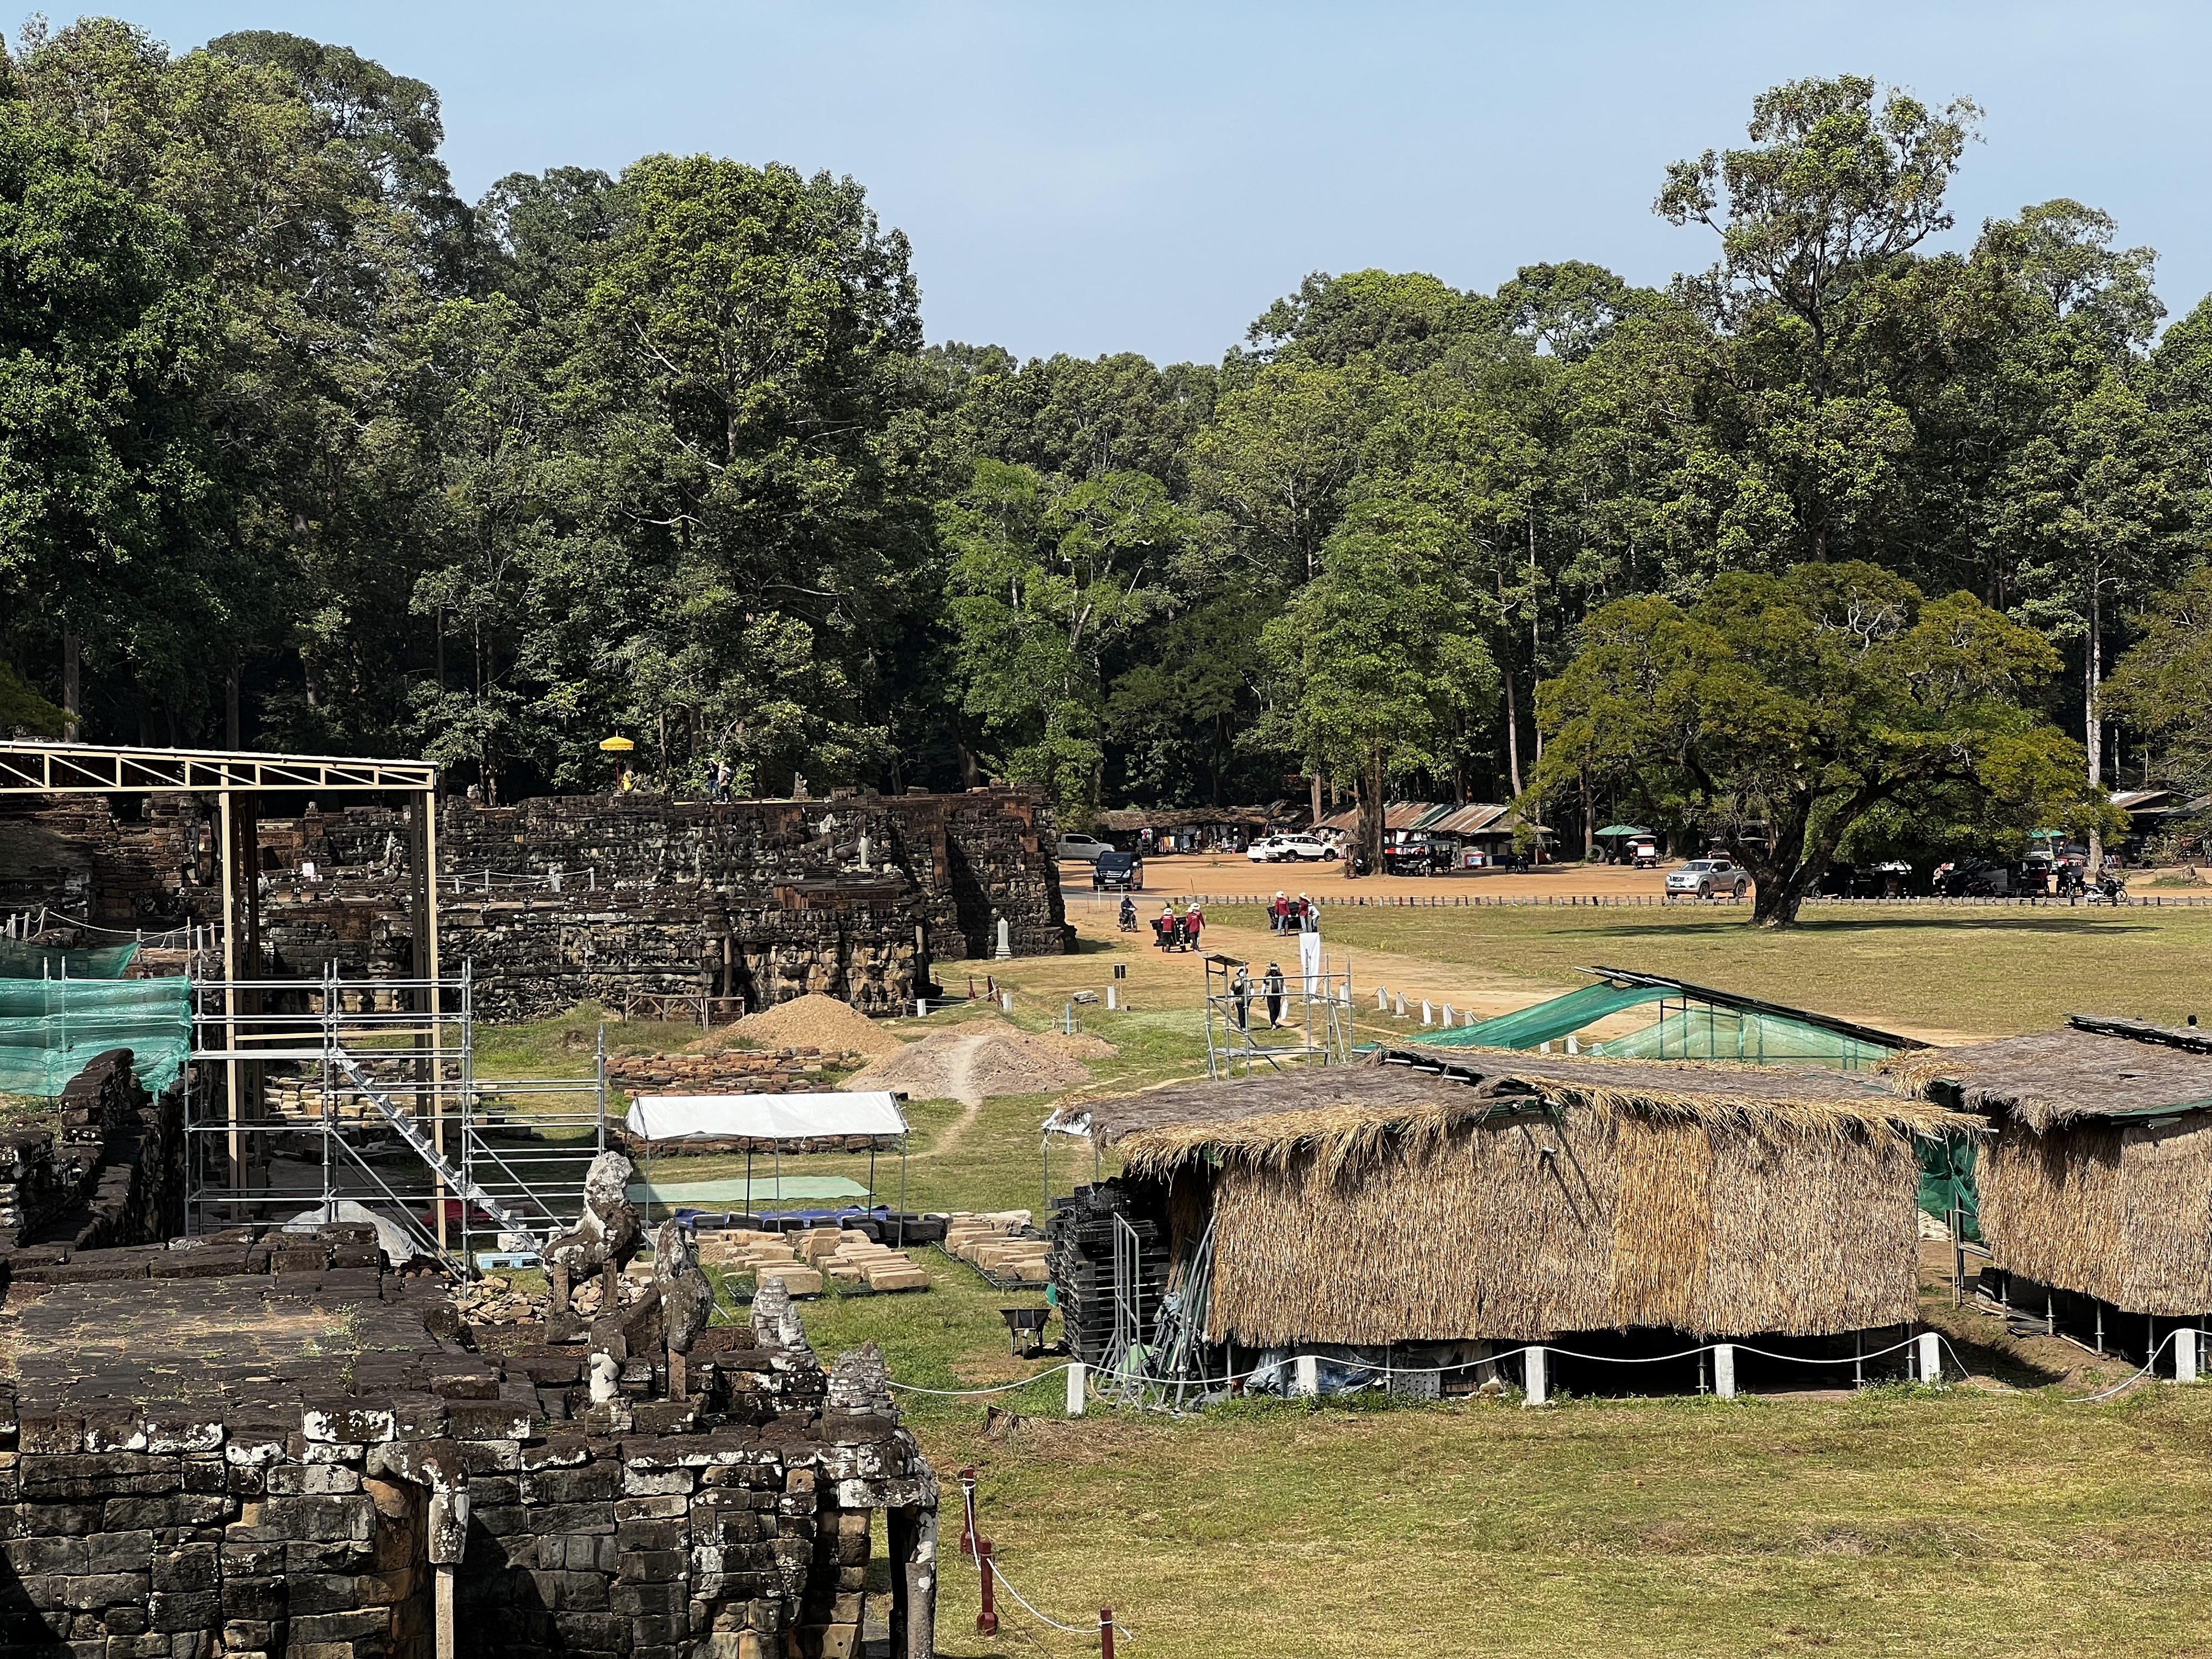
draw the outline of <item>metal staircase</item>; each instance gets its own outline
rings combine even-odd
[[[415,1118],[378,1086],[355,1055],[333,1044],[328,1056],[355,1091],[370,1102],[388,1124],[433,1172],[446,1188],[490,1215],[501,1231],[539,1237],[548,1242],[559,1229],[534,1224],[518,1214],[443,1156]]]

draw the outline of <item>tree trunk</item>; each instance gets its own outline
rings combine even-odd
[[[234,650],[229,658],[225,683],[225,747],[234,752],[240,750],[242,743],[240,696],[241,670],[237,653]]]
[[[1583,835],[1583,862],[1591,862],[1595,855],[1594,806],[1588,773],[1585,769],[1580,777]]]
[[[1510,661],[1503,664],[1503,685],[1510,779],[1514,797],[1517,798],[1524,792],[1518,752],[1517,722],[1514,675]]]
[[[1318,829],[1323,816],[1322,781],[1321,774],[1317,771],[1310,777],[1312,826]]]
[[[64,741],[70,743],[80,741],[81,690],[81,635],[72,628],[65,626],[63,636],[63,705],[67,716],[64,727]]]
[[[2094,788],[2102,787],[2103,763],[2100,721],[2097,704],[2101,668],[2101,641],[2100,569],[2093,564],[2090,574],[2085,682],[2085,744],[2087,780]],[[2102,870],[2104,860],[2101,830],[2091,830],[2087,866],[2093,874]]]
[[[1360,811],[1356,844],[1366,858],[1370,873],[1382,873],[1385,805],[1384,797],[1385,776],[1380,739],[1371,742],[1364,776],[1361,781]]]
[[[1802,903],[1810,886],[1810,879],[1801,871],[1793,878],[1771,880],[1759,879],[1754,881],[1753,926],[1770,929],[1785,928],[1796,925]]]

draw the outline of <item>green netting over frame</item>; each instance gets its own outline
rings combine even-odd
[[[1612,1013],[1632,1006],[1656,1002],[1680,993],[1656,987],[1620,987],[1601,982],[1578,989],[1548,1001],[1474,1024],[1420,1037],[1425,1044],[1446,1047],[1471,1046],[1525,1048],[1564,1037]]]
[[[1724,1059],[1762,1063],[1816,1064],[1854,1070],[1868,1068],[1891,1056],[1891,1049],[1815,1025],[1778,1015],[1697,1005],[1666,1018],[1642,1030],[1583,1047],[1583,1052],[1606,1057],[1637,1059]]]
[[[70,1078],[99,1054],[121,1047],[133,1050],[135,1073],[143,1086],[158,1092],[175,1080],[190,1052],[191,1020],[191,981],[183,975],[127,981],[0,978],[0,1093],[58,1097]]]
[[[140,948],[136,942],[112,947],[85,950],[70,950],[34,945],[22,940],[0,939],[0,978],[94,980],[120,980]]]

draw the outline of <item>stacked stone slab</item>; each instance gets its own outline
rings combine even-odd
[[[482,1352],[435,1279],[381,1272],[364,1228],[271,1237],[246,1229],[175,1249],[84,1252],[16,1289],[16,1380],[0,1397],[0,1548],[12,1572],[0,1591],[4,1642],[26,1653],[428,1659],[439,1579],[451,1581],[461,1654],[786,1659],[859,1652],[874,1510],[887,1510],[894,1654],[922,1659],[933,1648],[936,1480],[894,1409],[880,1356],[864,1349],[824,1372],[787,1297],[764,1291],[748,1325],[709,1327],[688,1357],[689,1395],[665,1399],[650,1298],[617,1315],[604,1336],[615,1389],[593,1402],[582,1345],[544,1343]]]

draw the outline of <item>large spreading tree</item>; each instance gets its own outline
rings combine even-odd
[[[1754,921],[1766,927],[1789,926],[1855,828],[1880,811],[1955,812],[1959,796],[2025,830],[2049,823],[2084,830],[2107,827],[2112,808],[2085,778],[2081,747],[2038,713],[2033,701],[2060,665],[2049,643],[1963,592],[1929,600],[1911,584],[1870,563],[1801,564],[1778,574],[1728,574],[1691,605],[1656,597],[1620,599],[1589,618],[1573,662],[1542,694],[1540,719],[1553,740],[1533,787],[1539,798],[1577,799],[1590,769],[1726,848],[1755,879]]]

